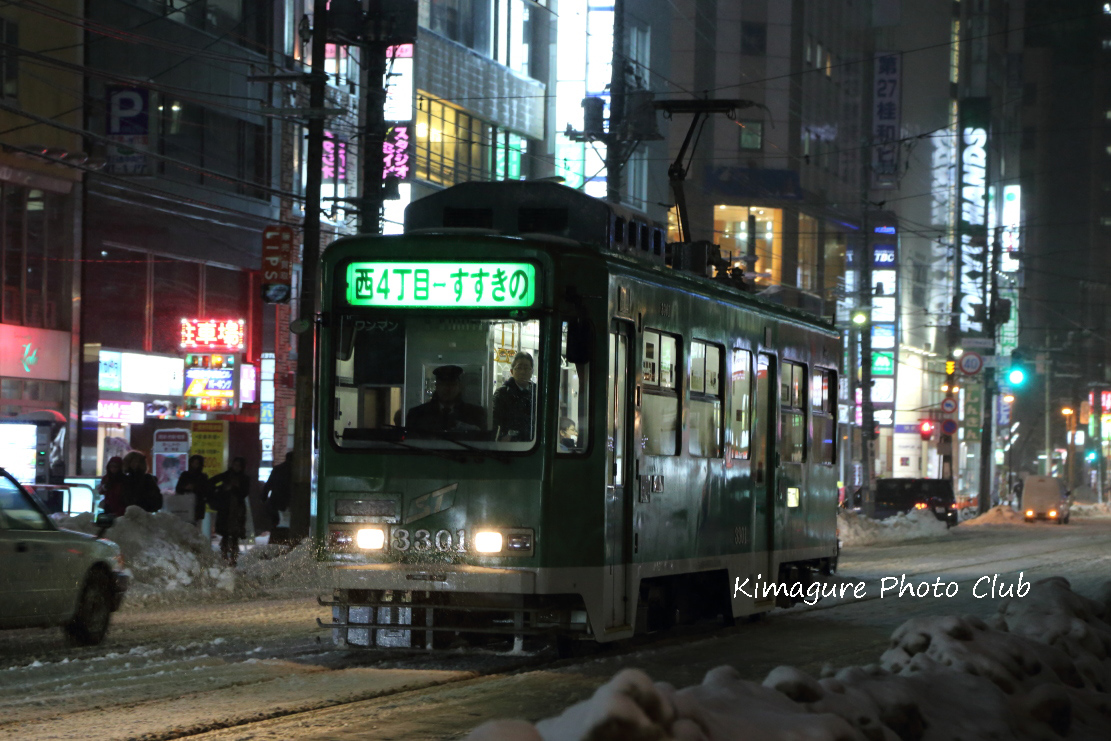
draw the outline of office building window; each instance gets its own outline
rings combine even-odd
[[[744,120],[738,122],[740,129],[740,136],[739,147],[743,150],[762,150],[763,146],[763,121]]]
[[[741,53],[745,55],[761,56],[766,54],[767,38],[767,24],[755,22],[742,22],[741,27]]]
[[[449,185],[468,181],[490,179],[490,149],[494,127],[443,101],[418,93],[418,107],[416,125],[416,177],[440,184]]]
[[[7,98],[16,98],[18,93],[18,79],[19,73],[17,48],[19,43],[18,24],[9,20],[0,18],[0,38],[4,43],[4,48],[0,50],[0,92],[0,97]]]

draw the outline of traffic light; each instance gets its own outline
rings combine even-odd
[[[928,441],[932,438],[936,425],[932,420],[920,420],[918,428],[920,433],[921,439],[924,441]]]
[[[1086,460],[1090,463],[1094,463],[1097,459],[1098,455],[1096,450],[1088,450],[1085,455]]]
[[[1011,352],[1010,361],[1010,365],[1006,375],[1007,382],[1013,387],[1021,387],[1026,382],[1029,372],[1025,355],[1020,351],[1016,350]]]

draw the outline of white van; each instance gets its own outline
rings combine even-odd
[[[1044,520],[1055,521],[1059,524],[1069,523],[1070,505],[1070,497],[1062,481],[1053,477],[1034,475],[1028,475],[1024,478],[1021,502],[1021,506],[1025,521]]]

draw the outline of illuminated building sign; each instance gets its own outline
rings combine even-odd
[[[384,120],[410,120],[413,115],[414,82],[415,78],[413,62],[413,44],[403,44],[387,48],[388,67],[384,82],[386,97],[383,112]]]
[[[108,350],[99,350],[98,390],[103,391],[176,397],[181,397],[183,378],[183,360],[179,357],[175,357]]]
[[[187,409],[205,411],[235,411],[238,407],[238,384],[239,372],[236,356],[229,354],[217,354],[198,353],[186,355],[184,402]]]
[[[409,123],[396,123],[390,125],[383,146],[383,178],[392,177],[400,179],[406,179],[410,173],[411,141]]]
[[[130,424],[143,424],[145,420],[145,403],[137,401],[98,400],[97,418],[99,422]]]
[[[1017,254],[1021,246],[1021,185],[1005,185],[1002,190],[1002,200],[1000,224],[1002,228],[1000,234],[1002,250],[1001,269],[1006,272],[1015,272],[1019,267]]]
[[[182,318],[181,323],[181,348],[189,350],[243,351],[245,344],[246,325],[244,320],[216,320],[186,319]]]
[[[256,385],[257,387],[257,370],[256,366],[244,363],[240,368],[240,380],[241,402],[244,404],[257,402]]]
[[[533,265],[525,263],[466,263],[462,262],[440,263],[412,262],[356,262],[348,265],[346,275],[346,302],[352,306],[455,308],[520,308],[532,306],[536,300],[536,271]]]
[[[5,324],[0,324],[0,377],[64,381],[69,381],[70,342],[72,338],[69,332],[41,329]]]
[[[987,269],[987,226],[985,221],[988,138],[987,134],[989,103],[987,98],[972,98],[961,101],[960,120],[960,159],[958,191],[959,210],[958,215],[958,327],[961,332],[980,332],[983,328],[982,318],[985,313],[985,293]]]

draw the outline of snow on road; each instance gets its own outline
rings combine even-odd
[[[694,640],[674,638],[538,671],[501,675],[496,660],[438,656],[430,659],[352,658],[334,651],[313,621],[327,612],[315,604],[316,565],[305,554],[265,548],[244,555],[233,575],[230,591],[203,576],[186,583],[170,568],[145,567],[146,598],[126,601],[103,646],[86,650],[66,646],[59,631],[0,631],[0,738],[70,738],[93,741],[144,736],[152,739],[206,731],[205,739],[416,738],[460,737],[483,721],[516,716],[532,722],[561,715],[570,705],[587,699],[623,669],[637,666],[646,673],[633,686],[655,685],[645,677],[694,690],[674,690],[669,697],[727,698],[730,707],[773,697],[766,711],[806,704],[802,718],[821,705],[847,704],[830,685],[840,681],[852,703],[879,691],[867,676],[838,674],[869,659],[893,677],[908,674],[887,655],[893,631],[909,619],[919,622],[896,642],[914,662],[958,660],[957,643],[975,648],[962,662],[1002,661],[995,643],[999,626],[991,621],[1003,600],[971,596],[975,580],[996,573],[1013,582],[1022,569],[1027,582],[1063,573],[1081,593],[1093,598],[1109,575],[1111,518],[1085,517],[1063,527],[1043,523],[955,528],[907,541],[844,547],[840,578],[867,582],[869,599],[775,611],[769,618]],[[952,599],[879,599],[876,588],[883,577],[905,574],[914,582],[943,578],[960,583],[960,594]],[[953,623],[935,622],[948,614],[959,615],[976,639],[953,643]],[[1076,665],[1075,645],[1064,641],[1059,621],[1057,645]],[[179,546],[202,564],[204,543]],[[1084,619],[1074,616],[1066,621],[1071,635],[1082,635]],[[822,694],[800,704],[787,690],[814,694],[814,681]],[[723,664],[732,664],[738,675],[722,669],[703,687],[707,672]],[[773,669],[792,664],[811,679]],[[987,657],[975,658],[983,646],[994,646]],[[910,688],[927,673],[906,677]],[[1050,692],[1021,683],[1023,692]],[[1068,700],[1081,716],[1083,702]],[[921,634],[931,636],[923,650]]]

